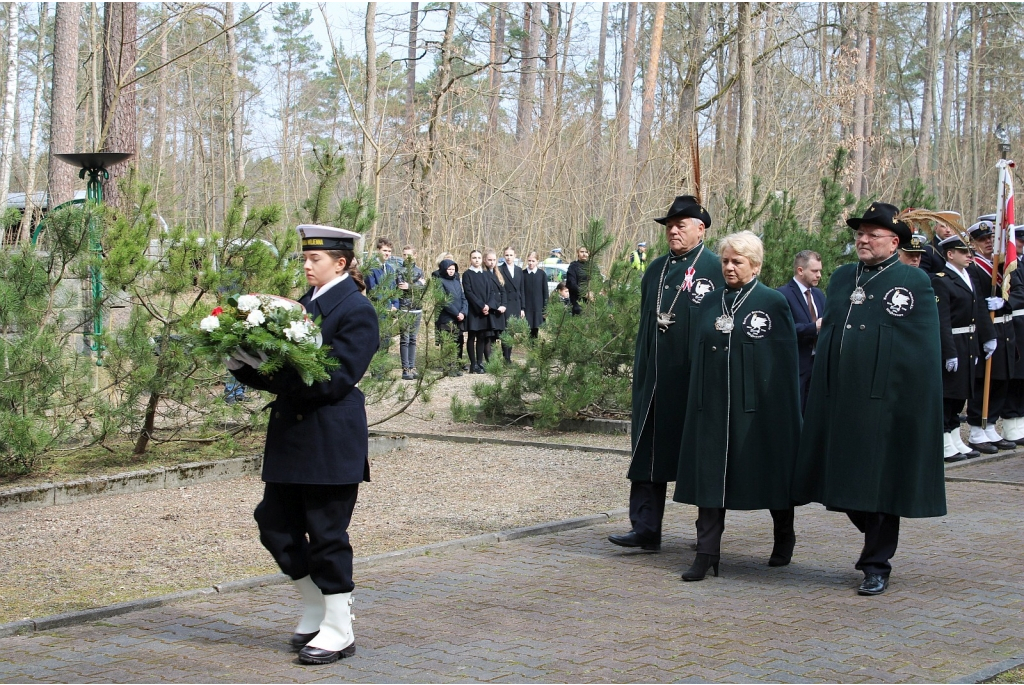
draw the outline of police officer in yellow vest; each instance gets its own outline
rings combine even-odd
[[[647,246],[646,242],[642,241],[637,243],[637,247],[628,257],[628,261],[632,268],[642,273],[644,273],[647,267]]]

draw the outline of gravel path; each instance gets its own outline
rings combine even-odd
[[[278,571],[267,552],[260,546],[251,512],[261,496],[262,484],[254,477],[177,489],[111,497],[36,510],[0,513],[0,622],[108,604]],[[531,448],[465,445],[412,439],[408,448],[372,459],[372,483],[363,486],[350,530],[357,557],[471,535],[605,511],[627,504],[626,455]]]

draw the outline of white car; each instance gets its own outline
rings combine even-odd
[[[555,290],[559,282],[564,280],[569,266],[568,264],[540,264],[539,266],[544,270],[547,276],[548,293],[549,297]]]

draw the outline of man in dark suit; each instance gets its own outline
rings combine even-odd
[[[801,398],[801,410],[804,411],[809,390],[816,344],[821,325],[821,317],[825,307],[825,295],[817,286],[822,274],[822,262],[819,254],[808,249],[797,254],[794,260],[794,278],[778,289],[787,298],[795,323],[798,342]]]
[[[503,258],[498,267],[505,282],[506,308],[506,320],[513,318],[525,318],[524,303],[524,272],[522,268],[515,265],[515,250],[508,246],[504,251]],[[512,350],[511,346],[502,341],[502,350],[505,361],[510,363]]]

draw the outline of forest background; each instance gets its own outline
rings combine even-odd
[[[455,411],[469,417],[531,416],[548,426],[573,415],[627,415],[638,280],[621,259],[636,241],[660,239],[657,217],[677,194],[699,191],[715,220],[710,236],[751,227],[768,245],[762,280],[775,287],[789,278],[793,253],[808,246],[823,252],[826,273],[850,256],[844,217],[873,199],[959,211],[968,219],[994,209],[998,124],[1017,142],[1021,133],[1024,6],[1005,3],[431,3],[320,5],[289,3],[2,3],[0,18],[0,207],[16,204],[3,213],[0,277],[0,477],[32,474],[39,455],[128,448],[137,463],[154,444],[224,445],[264,425],[263,402],[226,403],[223,367],[192,355],[188,334],[225,291],[295,293],[300,282],[293,227],[302,222],[329,223],[416,246],[428,273],[435,255],[449,249],[465,264],[470,248],[514,246],[522,254],[591,242],[609,293],[580,317],[552,319],[538,344],[515,332],[526,361],[490,370],[495,383],[474,388],[478,404]],[[41,210],[70,200],[85,184],[52,154],[72,151],[133,152],[134,159],[112,167],[104,188],[107,210],[89,206],[50,215],[38,245],[30,245]],[[421,344],[424,376],[408,390],[389,373],[396,360],[379,352],[363,385],[371,402],[390,400],[400,412],[450,368],[451,341],[439,351]],[[87,286],[102,272],[101,298]]]

